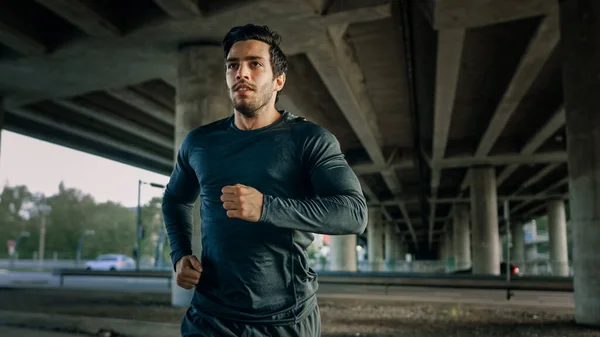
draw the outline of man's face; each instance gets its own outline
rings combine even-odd
[[[248,40],[235,43],[230,50],[226,62],[226,77],[230,98],[233,104],[234,108],[245,116],[251,118],[256,116],[259,109],[265,106],[269,103],[276,93],[283,85],[283,75],[278,78],[274,78],[270,60],[269,45],[261,41],[253,40]]]

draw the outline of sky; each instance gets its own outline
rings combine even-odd
[[[127,207],[133,207],[137,205],[137,190],[138,180],[157,183],[164,185],[168,182],[169,177],[90,154],[21,135],[2,129],[0,149],[0,177],[1,189],[5,186],[26,185],[31,192],[42,193],[47,196],[57,193],[59,184],[62,180],[67,188],[75,188],[94,197],[97,202],[111,201],[120,203]],[[142,184],[141,195],[142,204],[147,203],[151,198],[162,196],[162,189]]]

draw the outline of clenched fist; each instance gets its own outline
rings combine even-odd
[[[177,285],[185,289],[192,289],[196,285],[197,285],[200,279],[202,271],[202,267],[201,263],[196,256],[192,255],[187,255],[179,259],[176,264],[176,281]]]
[[[237,184],[233,186],[225,186],[222,190],[221,200],[225,209],[227,209],[227,216],[231,218],[238,218],[252,222],[257,222],[261,218],[264,199],[263,194],[251,187],[240,184]]]

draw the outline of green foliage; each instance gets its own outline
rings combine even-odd
[[[112,253],[120,253],[131,256],[135,246],[137,217],[136,208],[128,208],[120,204],[112,202],[97,203],[92,197],[72,188],[67,188],[61,183],[57,194],[48,197],[31,193],[26,186],[4,186],[0,198],[0,246],[0,258],[8,258],[7,240],[14,240],[23,231],[29,232],[30,236],[21,240],[19,247],[19,257],[23,259],[32,258],[39,248],[40,229],[44,213],[46,226],[45,249],[45,259],[53,259],[55,251],[58,259],[75,259],[79,241],[85,230],[94,230],[94,235],[85,236],[83,246],[82,259],[92,259],[101,254]],[[154,257],[157,235],[164,227],[161,214],[161,198],[154,198],[147,204],[142,206],[142,222],[147,232],[141,243],[142,258]],[[166,243],[162,256],[168,260],[169,249]],[[43,205],[47,205],[45,214]]]

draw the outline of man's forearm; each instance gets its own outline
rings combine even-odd
[[[180,203],[165,194],[163,198],[162,209],[167,235],[171,249],[170,255],[172,260],[173,265],[183,256],[192,254],[192,244],[191,244],[193,229],[193,204]]]
[[[263,212],[260,221],[270,224],[277,227],[293,229],[318,234],[341,235],[363,233],[367,225],[368,216],[366,202],[362,196],[354,194],[344,194],[332,196],[303,200],[275,197],[268,195],[264,196]]]

